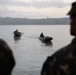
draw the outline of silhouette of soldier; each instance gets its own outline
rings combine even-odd
[[[43,32],[40,34],[40,37],[44,37]]]
[[[0,75],[11,75],[13,67],[15,66],[15,62],[12,51],[11,50],[6,43],[6,42],[0,39]]]
[[[17,28],[14,32],[14,34],[18,33],[18,29]]]
[[[52,55],[48,57],[46,61],[44,63],[42,68],[41,75],[76,75],[76,2],[74,2],[73,4],[72,2],[72,7],[68,14],[70,17],[70,34],[75,37],[70,44],[62,48],[56,52]]]

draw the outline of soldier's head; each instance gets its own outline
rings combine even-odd
[[[15,61],[11,50],[6,43],[6,42],[0,39],[0,75],[11,75],[12,70],[15,65]]]
[[[76,2],[74,2],[73,4],[72,2],[72,6],[71,9],[67,15],[70,15],[70,27],[71,25],[70,30],[71,35],[76,36]]]

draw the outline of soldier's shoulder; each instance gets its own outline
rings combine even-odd
[[[76,44],[71,43],[71,44],[68,45],[58,50],[54,53],[54,55],[63,54],[67,53],[72,52],[75,50],[76,52],[75,48],[76,50]]]
[[[76,45],[74,44],[70,44],[58,50],[50,56],[48,56],[47,60],[51,59],[55,59],[55,57],[58,58],[63,58],[70,53],[76,53]]]

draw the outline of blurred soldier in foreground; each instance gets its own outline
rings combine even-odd
[[[72,2],[72,7],[68,14],[70,17],[70,34],[74,36],[75,36],[75,37],[70,44],[65,47],[64,47],[56,52],[51,56],[49,56],[43,65],[42,72],[41,70],[41,75],[76,75],[76,2],[74,2],[73,4]]]
[[[15,61],[11,50],[8,46],[4,41],[0,39],[0,75],[11,75],[12,70],[15,65]]]

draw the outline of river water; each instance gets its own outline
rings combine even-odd
[[[13,70],[12,73],[12,75],[40,75],[41,69],[44,62],[49,55],[51,55],[60,48],[66,45],[72,41],[70,40],[74,37],[71,37],[69,32],[70,26],[68,25],[0,25],[0,38],[4,40],[5,40],[12,50],[16,61],[16,65]],[[52,44],[48,45],[44,43],[43,43],[39,40],[39,36],[42,31],[44,34],[44,35],[53,37]],[[13,32],[17,29],[22,33],[22,37],[19,39],[14,39],[13,34]]]

